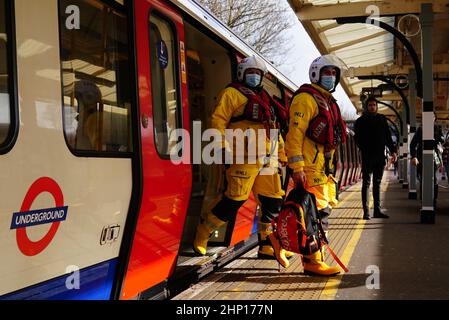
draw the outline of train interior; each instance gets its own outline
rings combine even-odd
[[[215,107],[218,95],[232,80],[232,64],[230,51],[216,42],[189,23],[185,22],[187,68],[189,103],[191,127],[199,128],[201,123],[201,134],[210,127],[210,119]],[[207,165],[203,164],[193,164],[192,191],[188,212],[186,218],[178,261],[178,267],[192,264],[196,259],[192,247],[193,240],[195,235],[196,227],[199,222],[201,213],[209,209],[220,200],[223,189],[223,167],[219,165]],[[226,233],[229,228],[225,225],[215,232],[210,240],[211,247],[215,246],[215,251],[226,245]],[[209,142],[203,142],[203,147]]]
[[[214,111],[219,93],[233,80],[233,58],[230,50],[221,45],[189,23],[185,22],[187,70],[188,80],[190,119],[192,129],[195,121],[197,127],[200,122],[202,133],[210,127],[210,118]],[[196,231],[201,215],[206,213],[221,199],[224,188],[224,167],[220,165],[208,165],[203,163],[201,164],[193,164],[192,194],[186,219],[174,279],[179,279],[184,274],[192,272],[192,268],[197,269],[198,274],[205,273],[209,262],[222,255],[226,250],[230,242],[235,221],[231,221],[213,233],[208,245],[208,253],[206,257],[199,256],[193,252],[192,246]],[[282,101],[283,96],[276,79],[268,75],[264,80],[264,88],[273,96]],[[210,142],[203,142],[203,147]]]

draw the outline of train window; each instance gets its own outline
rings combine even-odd
[[[61,55],[64,108],[64,131],[67,142],[74,152],[104,153],[121,154],[132,151],[131,136],[131,92],[130,88],[128,52],[127,20],[126,16],[99,1],[89,0],[59,0],[59,20],[61,39]],[[75,12],[80,12],[78,16],[70,16],[72,8],[78,8]],[[78,24],[73,19],[79,18]]]
[[[170,155],[172,148],[176,146],[178,141],[174,137],[175,130],[180,127],[179,96],[177,72],[177,61],[176,38],[170,23],[157,15],[151,13],[149,23],[150,45],[150,56],[153,116],[155,141],[157,150],[161,156],[165,157]]]
[[[6,143],[11,130],[11,105],[12,107],[10,92],[9,79],[11,71],[8,65],[8,48],[10,40],[7,30],[7,15],[6,0],[0,0],[0,147]]]

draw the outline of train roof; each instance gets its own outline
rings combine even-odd
[[[169,0],[174,4],[179,7],[179,8],[193,17],[209,30],[229,44],[238,51],[246,56],[256,55],[257,56],[264,60],[267,65],[269,72],[273,75],[286,87],[292,91],[296,90],[299,87],[272,65],[272,63],[256,51],[235,33],[227,26],[202,6],[196,0]]]

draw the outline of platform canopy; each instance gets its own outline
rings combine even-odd
[[[357,19],[364,23],[368,17],[380,21],[401,31],[412,45],[420,61],[421,51],[421,25],[419,17],[422,3],[432,3],[434,14],[433,36],[434,64],[433,69],[435,81],[434,86],[434,104],[440,121],[449,123],[449,1],[445,0],[396,0],[374,1],[355,0],[347,1],[323,0],[288,0],[291,7],[317,47],[321,54],[335,54],[349,67],[342,82],[343,87],[358,111],[362,111],[362,105],[360,97],[363,92],[367,94],[385,82],[365,78],[371,76],[388,76],[393,82],[401,87],[407,87],[409,69],[414,67],[413,60],[408,51],[401,42],[388,31],[375,25],[363,23],[348,23],[348,18]],[[383,85],[383,94],[378,98],[400,110],[402,105],[402,99],[394,89],[389,91],[388,86]],[[417,109],[417,117],[419,122],[421,115],[421,102],[418,98]],[[378,110],[387,115],[394,115],[393,111],[383,107]],[[404,89],[404,94],[408,96],[408,90]]]

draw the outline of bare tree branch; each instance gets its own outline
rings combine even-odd
[[[252,1],[244,0],[197,0],[204,6],[211,11],[214,15],[228,26],[256,50],[270,60],[277,64],[281,63],[292,48],[290,37],[285,32],[293,26],[293,22],[287,12],[289,8],[285,0],[280,1],[276,0],[256,0]]]

